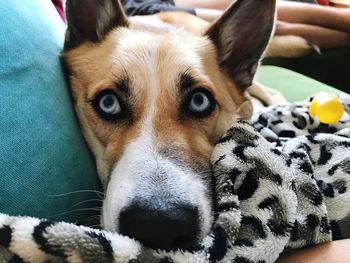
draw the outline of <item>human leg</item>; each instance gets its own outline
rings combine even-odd
[[[284,1],[279,1],[277,7],[278,19],[285,22],[301,24],[313,25],[342,31],[350,32],[350,9],[342,8],[338,8],[316,5],[305,3],[292,2]]]
[[[304,24],[283,22],[278,21],[276,28],[276,35],[297,35],[302,37],[321,48],[332,48],[346,46],[350,46],[350,33],[318,26]]]
[[[235,0],[218,0],[214,1],[210,0],[175,0],[175,4],[179,6],[190,6],[196,8],[215,9],[220,10],[224,10]]]

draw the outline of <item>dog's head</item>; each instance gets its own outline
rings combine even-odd
[[[118,0],[67,0],[68,27],[64,51],[62,58],[68,70],[72,95],[83,132],[95,157],[99,175],[106,192],[106,196],[103,205],[102,224],[105,229],[118,232],[136,238],[151,247],[164,249],[191,248],[209,232],[213,221],[212,180],[210,157],[216,142],[244,111],[246,88],[251,85],[259,61],[271,35],[274,19],[275,0],[239,0],[225,12],[223,16],[211,26],[202,37],[169,26],[149,24],[145,26],[127,19]]]

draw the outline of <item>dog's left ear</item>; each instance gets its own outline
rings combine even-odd
[[[71,49],[86,41],[95,42],[100,42],[110,30],[119,26],[128,26],[128,21],[121,4],[119,0],[67,0],[66,5],[66,14],[68,25],[64,49],[65,50]]]
[[[271,36],[274,27],[276,0],[237,0],[232,6],[227,9],[224,13],[209,29],[206,34],[213,42],[217,48],[219,65],[222,69],[239,87],[243,91],[251,85],[258,65]]]

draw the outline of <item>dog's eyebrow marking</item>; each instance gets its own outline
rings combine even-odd
[[[193,87],[196,82],[192,76],[187,73],[181,73],[179,77],[179,82],[180,90],[183,92]]]
[[[126,94],[129,94],[130,92],[130,80],[128,76],[124,76],[120,78],[119,78],[117,82],[116,83],[116,87],[122,92]]]

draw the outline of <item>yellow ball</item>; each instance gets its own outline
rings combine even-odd
[[[315,117],[316,115],[316,111],[318,103],[318,100],[314,99],[313,99],[311,103],[309,108],[310,114],[311,116]]]
[[[340,120],[343,115],[344,111],[344,107],[342,103],[338,98],[330,97],[327,99],[323,99],[318,102],[316,111],[316,115],[319,120],[321,123],[330,124],[336,123]]]
[[[319,101],[328,100],[329,98],[333,98],[338,99],[338,97],[336,95],[332,94],[323,91],[318,93],[314,96],[314,97],[310,105],[310,113],[312,116],[316,116],[317,108]]]

